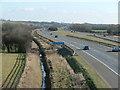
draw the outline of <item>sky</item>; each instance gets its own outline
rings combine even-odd
[[[1,13],[2,13],[0,17],[7,20],[22,21],[43,21],[48,22],[55,21],[53,22],[76,23],[85,23],[102,24],[117,24],[118,22],[118,0],[65,0],[67,1],[63,0],[58,1],[52,0],[31,0],[27,1],[23,0],[2,0],[0,3],[0,9]]]

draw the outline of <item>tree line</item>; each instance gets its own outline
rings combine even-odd
[[[34,27],[30,25],[26,24],[16,23],[2,23],[2,50],[5,51],[5,49],[8,53],[11,52],[16,52],[20,53],[27,52],[31,46],[32,37],[31,34],[31,30],[35,28]]]
[[[116,24],[91,24],[85,23],[83,24],[71,24],[67,27],[71,30],[72,30],[80,32],[92,32],[92,30],[107,30],[107,33],[110,35],[120,35],[120,31],[118,29],[118,25]]]

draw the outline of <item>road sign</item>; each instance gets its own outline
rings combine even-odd
[[[63,42],[53,42],[54,45],[57,45],[55,44],[60,45],[58,44],[62,45],[65,43]]]

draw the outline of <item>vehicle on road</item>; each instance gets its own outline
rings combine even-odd
[[[49,34],[52,35],[52,33]]]
[[[89,50],[89,46],[87,45],[86,44],[83,48],[83,50]]]
[[[58,38],[58,35],[55,35],[55,38]]]
[[[120,47],[113,47],[112,50],[112,52],[116,52],[120,51]]]

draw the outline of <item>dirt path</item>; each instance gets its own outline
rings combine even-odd
[[[42,73],[40,64],[40,60],[39,53],[37,45],[33,42],[32,43],[32,48],[30,52],[28,54],[27,52],[26,59],[26,65],[23,73],[19,83],[17,87],[18,88],[41,88],[42,82]]]

